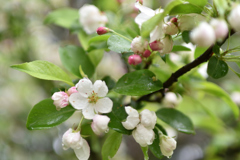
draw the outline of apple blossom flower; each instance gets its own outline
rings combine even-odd
[[[190,36],[190,37],[192,41],[193,42],[197,45],[201,47],[208,47],[213,44],[214,44],[216,39],[214,29],[206,22],[201,22],[198,27],[194,28],[191,33]]]
[[[78,131],[71,130],[73,129],[71,128],[65,132],[62,138],[62,145],[64,150],[67,150],[68,148],[72,148],[74,151],[76,155],[79,160],[88,160],[88,159],[90,155],[90,148],[86,140],[81,137],[80,132],[81,131],[76,132]]]
[[[138,55],[135,54],[130,56],[129,55],[128,62],[130,65],[136,65],[141,63],[142,62],[142,58]]]
[[[106,97],[104,97],[108,94],[108,89],[104,81],[98,80],[93,84],[92,83],[89,79],[84,78],[79,81],[76,86],[78,92],[76,93],[71,94],[69,98],[69,101],[74,108],[80,110],[82,110],[83,116],[87,119],[93,119],[94,115],[98,113],[108,113],[112,111],[113,103],[110,98]]]
[[[160,144],[160,149],[163,155],[169,158],[171,155],[172,157],[173,151],[174,149],[175,151],[176,147],[176,143],[175,139],[168,136],[166,136],[162,134],[160,136],[160,142],[159,146]]]
[[[193,14],[186,14],[179,16],[177,21],[177,25],[180,30],[180,31],[184,32],[182,31],[189,31],[196,27],[198,23],[205,20],[205,17],[201,16],[202,15],[191,13]]]
[[[213,28],[215,33],[216,39],[219,41],[221,41],[227,36],[228,32],[228,26],[225,20],[223,19],[212,19],[210,22],[210,24]]]
[[[51,96],[53,97],[51,97],[54,102],[53,103],[56,107],[57,110],[61,110],[60,109],[65,107],[69,104],[68,102],[68,98],[69,100],[68,94],[62,91],[58,92],[56,92]]]
[[[161,42],[163,45],[163,49],[159,51],[161,55],[167,54],[171,52],[173,47],[173,40],[171,36],[167,35],[162,39],[161,38]]]
[[[95,32],[98,27],[103,27],[108,21],[108,20],[105,14],[99,11],[99,10],[96,6],[92,5],[89,5],[87,4],[83,6],[79,9],[79,20],[82,25],[84,30],[87,34],[91,34]]]
[[[131,44],[131,48],[133,52],[137,54],[141,54],[144,53],[145,49],[146,50],[148,46],[148,41],[141,38],[143,37],[139,36],[137,37],[135,37],[132,42]]]
[[[109,28],[105,27],[98,27],[96,31],[98,35],[102,35],[107,33],[111,30]]]
[[[149,109],[144,109],[140,114],[140,122],[145,128],[150,129],[154,129],[157,119],[157,117],[155,113],[155,112],[147,110]]]
[[[148,129],[143,126],[144,125],[140,123],[140,124],[137,125],[136,129],[134,129],[132,133],[133,137],[137,143],[138,143],[143,147],[145,147],[152,144],[155,137],[155,134],[153,130],[152,129]]]
[[[170,35],[174,35],[178,33],[178,28],[175,24],[170,21],[168,22],[167,23],[163,25],[163,32],[166,34]]]
[[[167,107],[174,107],[180,103],[181,99],[182,98],[178,98],[176,94],[172,92],[167,92],[165,95],[164,99],[163,100],[163,105]]]
[[[67,93],[69,96],[73,93],[79,92],[75,89],[77,88],[75,86],[70,88],[69,88],[67,92]]]
[[[139,114],[137,110],[129,106],[127,106],[126,105],[125,110],[128,115],[128,116],[125,122],[122,122],[122,124],[126,129],[131,130],[135,128],[140,121],[139,116]]]
[[[95,134],[100,135],[103,133],[108,131],[108,124],[110,120],[110,118],[104,115],[95,115],[93,118],[93,123],[92,121],[91,127]]]
[[[228,20],[232,28],[236,31],[240,31],[240,20],[239,22],[240,18],[240,4],[238,5],[234,8],[232,9],[228,17]]]

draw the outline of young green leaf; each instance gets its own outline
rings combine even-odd
[[[62,63],[66,69],[72,73],[80,78],[82,78],[79,71],[79,66],[81,65],[83,72],[90,78],[93,74],[95,70],[95,68],[88,56],[83,49],[77,46],[69,45],[68,46],[62,47],[59,50],[59,52]]]
[[[79,15],[78,14],[78,10],[70,8],[63,8],[61,9],[60,9],[50,12],[46,17],[44,21],[45,24],[52,24],[52,23],[59,26],[66,28],[70,28],[74,21],[78,19]]]
[[[153,130],[155,134],[155,138],[152,144],[150,146],[149,144],[149,149],[150,149],[154,156],[160,159],[164,157],[163,156],[161,152],[159,144],[160,144],[160,141],[158,131],[155,127]]]
[[[55,65],[49,62],[45,61],[37,60],[38,61],[34,61],[26,63],[14,65],[11,66],[11,68],[24,72],[34,77],[41,79],[47,80],[51,80],[62,81],[72,86],[74,85],[71,80],[70,78],[62,69]]]
[[[96,36],[90,39],[88,42],[89,46],[91,43],[98,42],[107,41],[108,39],[111,35],[99,35],[101,36]]]
[[[193,125],[191,120],[186,115],[179,111],[175,109],[169,108],[161,108],[163,109],[159,109],[156,113],[157,117],[174,128],[181,132],[186,133],[193,134],[195,133]]]
[[[68,119],[75,111],[75,110],[73,107],[69,105],[63,108],[59,111],[56,110],[56,106],[53,104],[53,100],[51,99],[46,99],[41,101],[33,107],[28,116],[26,127],[30,130],[39,130],[51,128],[60,124]]]
[[[109,49],[118,53],[131,52],[131,42],[125,39],[124,38],[117,35],[113,35],[109,38],[108,39],[107,44]]]
[[[176,6],[172,8],[172,9],[169,14],[172,15],[177,15],[186,14],[195,13],[200,14],[202,11],[202,9],[197,6],[190,4],[180,4]]]
[[[126,95],[139,96],[148,94],[156,91],[162,88],[162,82],[158,80],[156,80],[156,76],[151,71],[147,70],[136,70],[138,71],[131,72],[126,74],[119,79],[114,89],[114,91],[120,94]]]
[[[172,51],[171,52],[185,51],[191,51],[191,49],[184,46],[178,45],[174,45]]]
[[[95,67],[97,67],[97,66],[100,62],[102,59],[104,55],[104,51],[106,50],[103,49],[97,49],[90,51],[89,53],[88,51],[88,56]]]
[[[205,6],[208,2],[208,0],[183,0],[186,1],[194,5],[201,7]]]
[[[207,73],[212,77],[216,79],[223,77],[228,73],[228,65],[226,64],[227,63],[219,59],[215,56],[212,56],[214,57],[211,57],[208,64]]]
[[[204,53],[207,49],[206,47],[196,47],[194,54],[194,59],[198,58],[198,57]]]
[[[112,90],[114,87],[116,83],[110,76],[106,76],[101,80],[105,81],[106,84],[109,90]]]
[[[191,41],[190,38],[190,34],[189,36],[190,32],[191,31],[183,31],[182,34],[182,38],[185,43],[189,43]]]
[[[216,55],[220,55],[220,48],[216,43],[213,47],[213,51]]]
[[[109,159],[114,157],[114,156],[117,152],[120,146],[122,139],[122,134],[117,132],[113,132],[113,133],[109,135],[109,136],[104,143],[102,149],[102,159],[105,160],[109,160]]]

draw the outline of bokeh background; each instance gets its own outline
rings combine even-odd
[[[51,97],[53,88],[58,86],[60,83],[56,82],[40,80],[10,68],[11,65],[38,60],[43,60],[51,62],[63,68],[58,53],[58,48],[67,44],[71,44],[80,45],[76,35],[70,33],[70,31],[55,25],[46,25],[43,23],[45,18],[48,13],[59,8],[70,7],[78,9],[86,3],[90,4],[94,4],[106,12],[108,16],[113,22],[108,25],[119,30],[120,30],[122,20],[133,22],[134,18],[138,13],[134,8],[134,0],[45,0],[0,0],[0,108],[0,160],[50,160],[77,159],[71,149],[63,151],[61,145],[61,136],[65,131],[80,119],[80,114],[76,113],[68,120],[61,125],[52,129],[36,131],[30,131],[25,127],[28,114],[32,107],[41,100]],[[221,120],[219,123],[212,123],[211,119],[203,118],[200,111],[196,109],[197,105],[190,100],[184,99],[177,107],[182,111],[191,117],[196,128],[196,135],[189,135],[178,133],[166,125],[167,130],[170,135],[177,136],[177,148],[171,160],[240,160],[240,125],[234,120],[227,106],[219,98],[209,96],[204,98],[204,104],[216,113]],[[126,72],[126,66],[117,53],[105,53],[104,58],[97,68],[99,77],[110,75],[116,80]],[[123,142],[117,154],[112,160],[142,160],[143,156],[139,145],[135,142],[131,136],[124,136]],[[218,80],[214,80],[208,77],[208,81],[213,81],[225,89],[233,98],[236,103],[240,104],[240,87],[239,78],[230,70],[227,76]],[[101,147],[106,136],[100,137],[93,136],[87,139],[92,149],[91,154],[91,160],[101,160]],[[158,8],[160,5],[164,7],[169,1],[165,0],[149,0],[147,5],[154,9]],[[235,46],[239,45],[240,40],[239,35],[235,35],[231,40],[230,45]],[[236,70],[239,70],[238,66],[232,62],[228,64]],[[158,104],[146,104],[151,108],[159,108]],[[190,61],[193,53],[183,54]],[[120,19],[118,15],[122,13],[126,14]],[[154,156],[150,154],[150,159],[155,160]],[[90,128],[86,126],[86,130],[90,130]]]

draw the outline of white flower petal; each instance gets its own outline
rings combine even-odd
[[[146,128],[141,124],[139,124],[135,130],[133,130],[132,134],[136,142],[138,143],[143,147],[145,147],[152,144],[155,137],[155,132],[154,134],[153,130],[150,130]]]
[[[100,80],[99,80],[95,81],[95,82],[93,86],[94,92],[97,93],[98,97],[105,97],[107,95],[108,91],[108,87],[107,87],[105,82]]]
[[[135,19],[135,21],[139,26],[141,29],[141,25],[146,21],[152,17],[150,16],[149,16],[143,13],[140,13],[140,15],[139,13]]]
[[[111,99],[107,97],[99,99],[95,105],[94,109],[98,112],[103,113],[108,113],[112,111],[113,103]]]
[[[138,119],[139,115],[139,114],[137,110],[129,106],[126,106],[125,109],[126,113],[131,117],[137,117]]]
[[[89,79],[83,78],[85,79],[81,79],[76,86],[78,91],[82,96],[86,97],[90,96],[92,91],[93,91],[93,87],[92,83]]]
[[[88,159],[90,156],[90,148],[86,140],[84,139],[82,139],[83,141],[82,147],[78,149],[74,149],[74,151],[76,155],[79,160],[88,160]]]
[[[140,121],[139,117],[132,117],[128,116],[126,122],[122,122],[122,124],[124,127],[125,128],[128,130],[131,130],[135,128]]]
[[[69,101],[74,108],[77,109],[83,109],[87,107],[88,105],[88,99],[84,97],[78,92],[76,93],[72,93],[69,98]]]
[[[89,119],[93,119],[93,118],[95,115],[94,108],[92,104],[89,104],[87,107],[82,110],[82,111],[84,118]]]
[[[164,33],[162,29],[162,25],[164,24],[160,23],[159,25],[155,27],[155,28],[150,34],[150,42],[148,43],[150,43],[156,40],[162,39],[164,37]]]
[[[151,17],[153,17],[155,15],[155,11],[150,8],[147,7],[140,4],[139,1],[135,3],[135,7],[137,8],[143,13]]]
[[[141,117],[141,123],[145,128],[149,129],[153,129],[155,126],[157,119],[157,117],[155,113],[156,112],[150,111],[147,109],[145,109],[140,113]]]

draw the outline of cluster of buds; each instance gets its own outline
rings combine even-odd
[[[197,45],[201,47],[208,47],[213,44],[217,41],[221,41],[227,36],[228,32],[228,26],[225,20],[223,19],[213,19],[209,22],[211,23],[203,22],[201,22],[197,27],[193,29],[190,35],[191,40]]]
[[[143,147],[145,147],[152,144],[155,137],[155,134],[153,130],[155,126],[157,118],[155,112],[147,110],[148,109],[143,110],[139,115],[138,111],[129,106],[127,106],[126,105],[125,110],[128,115],[128,116],[125,122],[122,122],[122,125],[128,130],[133,130],[132,134],[137,143],[138,143]]]

